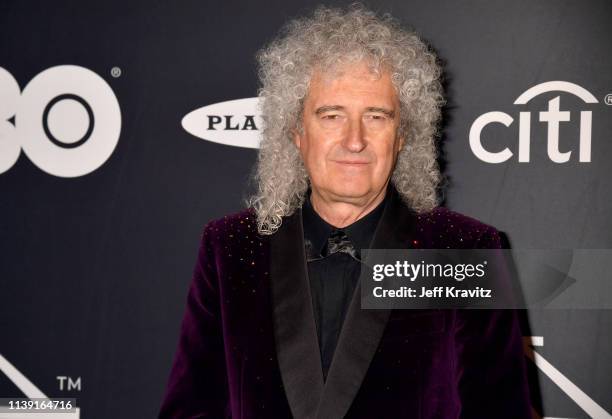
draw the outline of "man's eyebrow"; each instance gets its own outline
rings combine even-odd
[[[343,110],[344,108],[343,106],[337,105],[325,105],[316,109],[315,112],[316,116],[326,112],[332,111]]]
[[[386,115],[390,118],[394,118],[395,114],[395,111],[393,110],[388,109],[379,107],[370,107],[366,108],[366,111],[371,112],[377,112],[382,113]]]
[[[315,110],[315,115],[319,115],[323,113],[333,111],[344,110],[344,107],[340,105],[325,105],[320,107]],[[379,107],[369,107],[365,109],[368,112],[377,112],[382,113],[386,115],[390,118],[394,118],[396,111],[385,108]]]

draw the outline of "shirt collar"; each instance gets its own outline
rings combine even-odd
[[[302,207],[302,213],[304,233],[304,237],[307,247],[310,245],[309,252],[314,256],[319,256],[331,232],[337,228],[323,220],[314,209],[310,201],[310,188],[306,198]],[[350,225],[340,229],[344,231],[349,239],[357,250],[369,248],[373,236],[385,206],[388,201],[391,191],[388,187],[385,196],[381,203],[373,210],[361,218]]]

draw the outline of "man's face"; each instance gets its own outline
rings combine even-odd
[[[399,101],[388,71],[377,76],[370,71],[365,63],[358,63],[343,68],[341,73],[329,78],[318,72],[314,72],[304,105],[302,122],[303,132],[294,132],[294,141],[300,152],[311,181],[312,190],[323,199],[357,204],[369,202],[381,193],[388,183],[397,155],[404,141],[396,136],[399,123]]]

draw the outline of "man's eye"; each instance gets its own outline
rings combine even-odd
[[[341,116],[334,114],[330,114],[328,115],[324,115],[323,118],[326,119],[335,120],[333,119],[337,119]]]
[[[367,116],[369,119],[376,120],[381,120],[385,119],[385,116],[383,115],[369,115]]]

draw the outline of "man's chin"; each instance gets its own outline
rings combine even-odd
[[[356,186],[345,187],[347,186],[340,187],[332,190],[332,194],[336,199],[341,200],[348,202],[359,202],[367,198],[372,195],[372,189],[366,187],[355,185]]]

